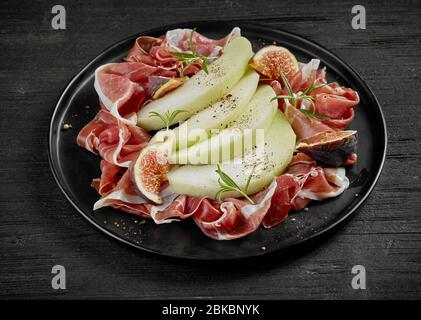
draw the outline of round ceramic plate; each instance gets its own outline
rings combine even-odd
[[[138,249],[166,256],[204,260],[223,260],[258,256],[284,249],[312,240],[339,225],[356,212],[372,190],[379,176],[384,162],[386,150],[386,128],[380,105],[372,92],[356,72],[340,59],[326,49],[315,43],[295,34],[266,27],[240,23],[218,22],[195,22],[166,26],[134,35],[111,46],[93,60],[76,75],[67,86],[58,101],[51,119],[49,137],[49,152],[52,171],[59,186],[67,198],[82,216],[103,233]],[[338,197],[321,202],[313,201],[309,206],[310,210],[291,213],[285,222],[268,230],[261,228],[244,238],[231,241],[217,241],[205,236],[191,220],[158,225],[121,212],[111,208],[103,208],[94,212],[92,208],[99,195],[90,185],[92,179],[100,176],[99,162],[100,158],[76,145],[76,137],[81,128],[93,118],[99,109],[97,95],[94,89],[94,73],[96,68],[106,63],[122,61],[138,36],[142,35],[159,36],[173,28],[192,28],[197,27],[199,32],[211,38],[222,38],[236,25],[240,27],[243,35],[251,41],[255,51],[263,46],[274,42],[291,50],[299,61],[305,62],[313,58],[321,59],[321,65],[327,67],[328,81],[334,81],[358,91],[361,101],[356,108],[356,115],[350,129],[357,130],[359,135],[357,164],[347,169],[347,175],[351,182],[350,188]],[[69,123],[74,127],[70,130],[62,130],[63,123]]]

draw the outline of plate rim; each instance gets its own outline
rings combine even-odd
[[[75,74],[67,83],[57,99],[52,113],[49,120],[48,141],[48,146],[47,150],[49,165],[55,181],[64,196],[82,217],[89,222],[90,225],[115,240],[137,250],[163,257],[195,261],[228,261],[255,258],[282,252],[308,243],[336,229],[341,226],[350,218],[354,215],[371,194],[376,185],[383,170],[387,154],[388,138],[386,122],[381,104],[371,88],[355,69],[348,64],[340,57],[322,45],[301,35],[289,31],[260,24],[232,20],[228,21],[224,20],[192,20],[162,26],[140,31],[115,42],[104,49]],[[282,35],[285,34],[299,38],[307,42],[314,47],[317,47],[332,58],[338,60],[359,82],[365,86],[371,98],[376,104],[376,108],[381,120],[384,145],[378,170],[368,188],[364,194],[352,208],[344,215],[334,220],[326,227],[302,239],[300,239],[287,247],[252,253],[238,257],[231,257],[211,258],[186,255],[180,256],[166,252],[162,252],[136,244],[103,227],[88,214],[78,207],[60,180],[59,171],[54,161],[53,150],[54,122],[59,112],[60,106],[74,83],[85,74],[87,70],[111,50],[122,45],[129,40],[133,40],[142,35],[147,35],[164,29],[169,30],[175,28],[185,28],[192,25],[206,25],[220,23],[229,26],[240,26],[240,28],[250,29],[254,31],[265,31]]]

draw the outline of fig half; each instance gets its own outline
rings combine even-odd
[[[254,56],[251,61],[250,66],[260,73],[267,77],[271,79],[280,79],[281,70],[285,74],[287,78],[291,77],[299,70],[299,66],[297,60],[293,54],[287,49],[283,47],[272,45],[263,48],[258,51]]]
[[[136,160],[133,161],[130,168],[130,177],[135,190],[156,204],[162,204],[163,200],[160,194],[161,188],[167,180],[166,176],[171,167],[168,160],[170,154],[174,146],[174,136],[171,131],[161,131],[162,135],[160,137],[158,142],[151,143],[142,150]]]
[[[345,131],[323,132],[303,140],[297,145],[296,150],[305,153],[319,163],[330,166],[337,166],[350,165],[355,163],[357,159],[356,149],[357,147],[357,131],[347,130]]]

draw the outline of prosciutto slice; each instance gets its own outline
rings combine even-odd
[[[292,90],[296,93],[301,91],[302,92],[311,86],[312,84],[317,85],[321,84],[326,83],[326,78],[325,80],[326,72],[325,68],[319,69],[320,61],[319,59],[311,59],[307,64],[300,63],[300,68],[298,72],[290,79],[290,83]]]
[[[95,81],[94,86],[102,104],[115,118],[128,125],[132,126],[136,126],[136,113],[144,102],[149,98],[146,93],[145,88],[148,82],[149,77],[156,75],[167,77],[173,77],[178,73],[174,70],[169,70],[159,67],[154,67],[141,62],[124,62],[120,63],[113,63],[104,65],[98,68],[95,73]]]
[[[122,167],[110,163],[102,159],[100,163],[101,174],[101,178],[97,178],[92,180],[91,186],[96,189],[99,194],[103,195],[108,193],[116,187],[122,176],[126,170]]]
[[[353,108],[360,102],[358,93],[352,89],[341,86],[335,82],[316,90],[311,93],[315,100],[315,106],[318,113],[328,116],[331,120],[321,120],[327,125],[336,129],[345,129],[352,122],[355,113]]]
[[[142,36],[137,38],[134,45],[127,56],[126,61],[133,62],[141,62],[151,66],[155,67],[159,66],[169,71],[179,71],[180,64],[174,60],[174,56],[170,54],[170,50],[177,51],[181,51],[181,49],[173,48],[169,47],[164,41],[164,36],[157,38]],[[194,74],[200,70],[200,66],[190,65],[184,72],[184,74],[190,76]]]
[[[207,199],[202,202],[202,207],[193,218],[203,233],[212,238],[218,240],[230,240],[243,237],[255,231],[260,225],[271,205],[271,199],[278,185],[274,181],[268,188],[260,192],[253,197],[255,204],[251,204],[246,201],[240,199],[232,198],[225,199],[222,203]]]
[[[297,137],[297,141],[311,137],[319,133],[324,132],[330,132],[334,130],[326,124],[319,120],[315,118],[307,116],[296,108],[292,106],[288,100],[285,100],[284,107],[284,113],[286,117],[290,123]]]
[[[264,227],[268,228],[280,223],[286,219],[290,210],[293,209],[297,211],[303,209],[306,205],[313,200],[320,201],[327,198],[336,197],[345,191],[349,186],[349,181],[345,174],[345,168],[324,168],[320,166],[310,157],[302,153],[298,153],[293,158],[285,173],[276,179],[278,186],[273,198],[271,208],[268,212],[263,221]]]
[[[92,185],[102,196],[94,205],[94,210],[109,206],[119,210],[145,218],[152,218],[158,224],[171,222],[175,220],[185,219],[196,212],[202,199],[190,197],[175,194],[168,188],[162,191],[161,194],[165,202],[160,205],[153,205],[144,197],[133,189],[129,170],[115,165],[103,160],[101,162],[101,177],[93,180]]]
[[[299,179],[290,174],[285,174],[275,179],[277,185],[276,189],[271,200],[271,205],[269,209],[262,222],[264,227],[269,228],[278,224],[284,221],[288,216],[289,211],[292,209],[292,202],[301,188],[301,184]]]
[[[353,108],[359,103],[359,97],[358,93],[350,88],[342,87],[336,81],[327,85],[326,76],[326,68],[319,69],[320,60],[316,59],[312,59],[311,61],[305,64],[300,64],[300,70],[288,80],[293,92],[297,94],[302,93],[312,85],[318,85],[325,84],[324,86],[309,93],[314,99],[314,103],[315,111],[329,118],[328,120],[324,119],[318,120],[309,127],[317,127],[316,131],[311,129],[309,132],[318,133],[326,131],[319,123],[322,123],[333,130],[344,129],[349,126],[354,117],[355,113]],[[305,120],[290,108],[286,104],[285,98],[278,100],[280,109],[288,112],[292,120],[298,116],[295,124],[298,131],[298,135],[302,134],[308,137],[307,133],[303,132],[304,128],[311,122]],[[286,89],[277,79],[270,83],[278,95],[287,95],[288,93]],[[303,108],[308,110],[310,108],[308,101],[304,100],[299,100],[297,104],[297,108]]]
[[[130,50],[126,60],[133,62],[142,62],[152,66],[157,66],[157,65],[169,67],[175,66],[173,57],[169,54],[168,50],[185,51],[190,51],[189,40],[192,29],[175,29],[173,30],[169,30],[165,35],[158,37],[141,36],[137,38],[134,45],[131,50]],[[241,31],[237,26],[225,37],[218,40],[214,40],[206,37],[197,32],[194,33],[192,41],[196,51],[204,55],[213,57],[218,56],[222,53],[223,47],[232,39],[241,35]]]
[[[299,153],[294,156],[292,161],[288,167],[286,174],[291,174],[300,182],[301,188],[293,199],[292,201],[292,205],[295,210],[300,210],[306,206],[311,200],[315,200],[320,201],[329,198],[337,196],[349,187],[349,181],[345,174],[345,168],[325,168],[319,165],[310,157],[302,153]]]
[[[115,165],[123,167],[128,167],[131,162],[138,154],[148,142],[150,138],[149,134],[142,128],[134,126],[127,126],[115,117],[109,112],[101,110],[90,123],[87,124],[79,133],[77,139],[78,145],[95,154],[99,155],[108,162]]]
[[[222,52],[224,46],[232,39],[241,35],[240,29],[236,26],[227,36],[221,39],[217,40],[210,39],[204,36],[197,32],[194,32],[192,41],[196,52],[197,52],[208,57],[215,57],[219,56]],[[181,51],[190,51],[189,40],[192,30],[193,29],[175,29],[167,32],[163,40],[163,45]]]

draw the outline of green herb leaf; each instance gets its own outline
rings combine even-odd
[[[196,56],[194,54],[185,52],[169,51],[170,54],[177,57],[184,58],[181,60],[185,60],[185,58],[195,58]]]
[[[193,35],[197,28],[195,28],[197,27],[193,28],[190,34],[189,41],[189,45],[191,50],[194,55],[195,53],[195,49],[193,43]]]
[[[235,181],[224,172],[221,169],[219,163],[217,166],[217,170],[215,171],[219,176],[218,182],[220,187],[220,188],[214,197],[221,201],[221,196],[223,192],[230,191],[235,191],[239,193],[247,199],[250,203],[255,204],[252,200],[247,194],[248,187],[252,178],[253,173],[254,171],[254,167],[253,169],[249,177],[248,177],[246,185],[244,190],[241,189]]]
[[[178,114],[183,113],[188,113],[188,111],[184,110],[177,110],[173,111],[170,115],[168,119],[169,119],[169,124],[171,125]]]
[[[310,87],[305,90],[302,94],[303,95],[307,95],[313,91],[323,87],[327,85],[328,84],[323,84],[314,86],[314,82],[313,82]]]
[[[313,97],[309,95],[301,95],[297,98],[304,100],[307,100],[311,102],[314,102],[314,97]]]
[[[287,95],[279,95],[281,96],[276,96],[271,99],[271,101],[279,99],[295,99],[295,97]]]
[[[167,128],[168,129],[169,127],[168,122],[165,116],[164,116],[157,112],[153,111],[154,112],[149,112],[149,118],[153,117],[157,117],[161,119],[161,120],[165,125]]]
[[[314,111],[315,112],[309,111],[311,110],[299,109],[301,112],[308,116],[312,118],[317,118],[323,120],[330,120],[331,118],[327,116]]]
[[[249,186],[250,183],[256,167],[256,165],[254,165],[250,174],[247,180],[246,185],[244,189],[244,192],[247,193]]]
[[[207,63],[206,59],[203,59],[202,62],[202,68],[205,72],[206,74],[210,73],[208,71]]]
[[[217,168],[217,172],[219,175],[222,182],[228,186],[230,186],[235,188],[240,189],[240,188],[232,178],[227,175],[227,174],[223,172],[218,163]]]
[[[172,112],[168,111],[165,113],[163,115],[155,111],[153,111],[149,112],[149,117],[158,117],[163,122],[166,127],[166,130],[169,130],[170,125],[174,123],[173,122],[177,115],[181,113],[186,112],[188,113],[188,111],[184,110],[176,110]]]
[[[191,53],[187,52],[183,52],[169,51],[169,53],[175,57],[177,57],[176,62],[181,62],[182,66],[180,70],[180,76],[184,78],[184,73],[188,66],[194,64],[200,64],[205,73],[208,74],[208,65],[207,60],[211,59],[199,53],[197,53],[193,43],[193,38],[194,32],[197,32],[195,27],[191,32],[189,38],[189,45]],[[216,58],[215,56],[211,58]]]
[[[280,70],[280,74],[286,88],[288,92],[289,97],[290,96],[294,96],[294,94],[285,74],[281,71]]]
[[[321,114],[315,111],[314,101],[314,97],[308,94],[313,91],[322,87],[326,86],[328,84],[315,85],[312,83],[310,87],[305,90],[305,91],[298,95],[294,95],[290,85],[284,73],[280,70],[280,74],[288,93],[288,95],[284,95],[276,96],[270,100],[272,101],[276,99],[289,99],[294,107],[296,107],[296,102],[299,100],[306,100],[311,102],[313,106],[314,111],[307,110],[303,109],[298,109],[303,113],[310,117],[314,118],[318,118],[324,120],[331,120],[328,116]]]
[[[289,99],[294,107],[296,107],[296,104],[298,100],[307,100],[314,104],[314,97],[310,95],[309,94],[309,93],[326,85],[328,84],[323,84],[314,86],[314,81],[313,83],[310,87],[300,94],[299,95],[295,95],[292,90],[290,85],[284,73],[281,70],[281,77],[284,83],[284,85],[288,92],[288,95],[284,95],[276,96],[275,97],[271,99],[271,101],[277,99]]]

